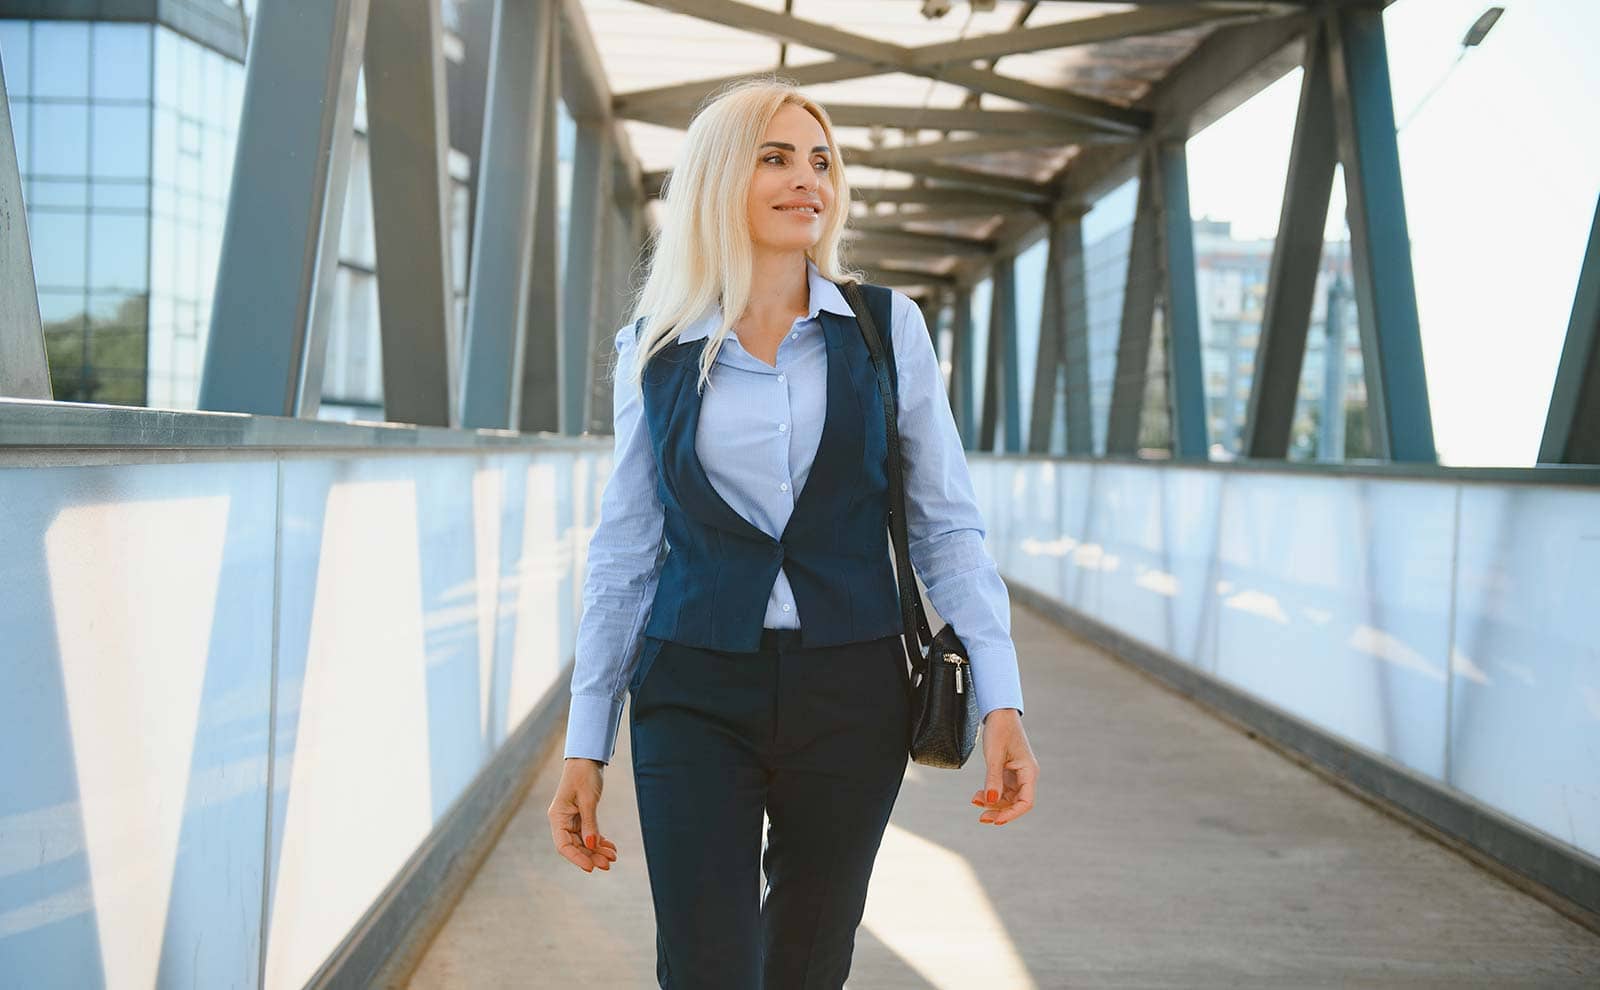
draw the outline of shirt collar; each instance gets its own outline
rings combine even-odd
[[[842,316],[854,316],[853,312],[837,285],[823,276],[811,259],[807,257],[806,262],[809,299],[806,319],[816,319],[820,310],[824,310]],[[707,337],[721,321],[721,306],[714,304],[706,314],[687,325],[678,336],[678,343],[686,343]]]

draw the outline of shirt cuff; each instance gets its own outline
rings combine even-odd
[[[969,658],[975,695],[981,723],[991,711],[1001,708],[1016,708],[1020,717],[1024,709],[1016,651],[992,647],[981,651],[972,651]]]
[[[565,758],[579,757],[597,760],[608,765],[612,758],[623,706],[622,700],[605,695],[576,694],[571,696],[564,754]]]

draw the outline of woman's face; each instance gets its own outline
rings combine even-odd
[[[833,167],[835,149],[829,148],[820,122],[801,107],[786,104],[775,113],[758,148],[754,149],[757,160],[747,196],[747,211],[752,240],[757,249],[804,252],[814,246],[821,236],[824,214],[834,207],[829,170]]]

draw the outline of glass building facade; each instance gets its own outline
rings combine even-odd
[[[22,179],[53,390],[57,400],[183,408],[195,407],[229,187],[243,85],[242,63],[158,24],[42,20],[0,20],[0,44]]]
[[[17,147],[53,391],[56,400],[188,409],[197,407],[243,98],[245,38],[236,54],[218,51],[158,23],[0,19],[0,51]],[[383,419],[382,367],[369,150],[366,133],[364,84],[358,84],[354,136],[328,334],[321,417],[333,419]],[[472,157],[454,148],[449,155],[452,277],[457,333],[464,324],[470,235]],[[561,153],[564,180],[571,168],[571,120],[563,114]],[[446,58],[459,63],[464,49],[453,35],[445,47]],[[447,28],[457,20],[457,4],[445,4]]]

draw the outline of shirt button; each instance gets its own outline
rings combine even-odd
[[[799,335],[798,332],[796,332],[791,334],[791,338],[793,339],[797,339]]]
[[[785,602],[782,606],[782,610],[786,612],[791,611],[791,605]]]
[[[781,491],[787,492],[789,489],[789,484],[786,482],[782,482],[779,487]]]
[[[786,375],[781,373],[777,375],[777,381],[780,383],[786,382]]]
[[[778,428],[779,432],[785,432],[787,429],[787,424],[779,423]]]

